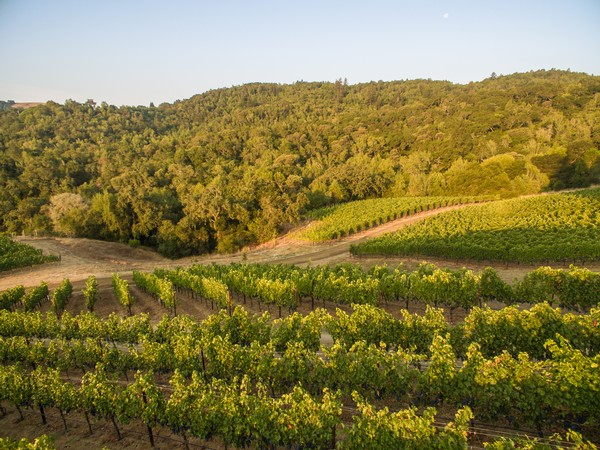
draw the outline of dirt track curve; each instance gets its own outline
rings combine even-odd
[[[148,249],[139,248],[135,249],[123,244],[80,238],[49,238],[17,237],[16,240],[29,244],[49,254],[60,255],[61,261],[0,273],[0,291],[21,284],[27,287],[46,281],[51,287],[58,284],[63,278],[68,278],[73,282],[80,282],[90,275],[94,275],[100,279],[107,279],[115,272],[126,275],[135,270],[150,271],[158,267],[165,268],[212,262],[225,263],[242,261],[295,264],[299,265],[337,263],[353,260],[368,265],[384,262],[395,264],[402,262],[417,265],[423,258],[352,258],[349,253],[350,245],[366,239],[394,231],[430,216],[436,215],[445,211],[463,208],[468,205],[456,205],[423,212],[380,225],[337,241],[314,244],[294,240],[284,236],[265,244],[230,255],[211,255],[192,257],[176,260],[170,260]],[[535,266],[496,264],[495,267],[506,281],[512,281]],[[482,268],[493,264],[487,263],[467,263],[463,261],[436,261],[434,257],[427,259],[447,267],[466,267],[474,269]],[[600,265],[595,265],[592,269],[600,269]]]
[[[251,262],[272,262],[294,264],[317,264],[346,261],[350,259],[349,249],[351,244],[372,237],[396,230],[422,219],[452,209],[464,207],[462,205],[441,208],[420,213],[393,221],[348,237],[339,241],[314,244],[293,240],[283,237],[257,247],[228,255],[211,255],[186,258],[174,261],[163,257],[152,251],[140,248],[135,249],[123,244],[79,238],[51,238],[17,237],[18,241],[29,244],[49,254],[60,255],[61,261],[0,273],[0,291],[19,284],[33,286],[45,281],[52,285],[57,284],[64,278],[68,278],[73,282],[82,280],[91,274],[99,278],[107,278],[114,272],[125,274],[135,270],[152,270],[157,267],[168,267],[185,266],[195,263],[246,261]]]

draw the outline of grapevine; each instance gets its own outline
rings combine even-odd
[[[89,312],[93,312],[94,306],[97,300],[98,294],[98,286],[96,278],[91,274],[87,279],[85,289],[83,290],[83,294],[85,299],[86,307]]]
[[[122,306],[126,307],[130,317],[132,314],[132,307],[134,299],[129,290],[129,286],[127,281],[121,278],[117,273],[112,273],[112,282],[113,290],[119,302]]]

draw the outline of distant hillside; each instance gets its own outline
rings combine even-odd
[[[0,100],[0,111],[9,109],[13,108],[18,109],[24,109],[33,107],[43,104],[40,102],[15,102],[12,100],[4,101]]]
[[[253,84],[211,91],[180,102],[150,108],[51,102],[24,110],[11,109],[0,113],[0,185],[3,195],[0,201],[0,231],[51,232],[144,243],[158,247],[163,253],[174,255],[211,251],[229,251],[250,243],[268,240],[312,209],[334,203],[386,196],[475,195],[513,196],[559,188],[583,186],[600,181],[600,77],[554,70],[487,78],[482,82],[459,85],[443,81],[419,80],[348,85],[344,83]]]
[[[19,109],[25,109],[38,106],[44,104],[41,102],[17,102],[12,105],[12,108]]]

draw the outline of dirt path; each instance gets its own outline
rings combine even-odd
[[[349,252],[351,245],[375,237],[398,230],[428,217],[434,216],[443,212],[463,208],[470,205],[456,205],[427,211],[391,221],[376,227],[370,228],[359,233],[354,234],[338,241],[321,243],[322,244],[307,244],[302,242],[287,240],[283,238],[280,243],[275,242],[275,247],[291,248],[295,254],[283,255],[280,259],[276,259],[274,262],[299,265],[311,263],[314,264],[321,264],[341,262],[350,260],[351,256]]]
[[[315,244],[297,241],[284,237],[263,245],[231,255],[211,255],[187,258],[175,261],[169,260],[150,250],[139,248],[135,249],[123,244],[88,239],[70,238],[47,238],[17,237],[16,240],[33,246],[49,254],[60,255],[61,261],[0,273],[0,291],[16,285],[33,286],[45,281],[52,286],[57,285],[62,279],[69,278],[73,283],[83,280],[92,274],[100,279],[110,277],[113,272],[127,274],[134,270],[152,270],[157,267],[166,267],[185,266],[200,262],[205,263],[214,262],[227,263],[235,261],[264,262],[272,262],[294,264],[320,264],[347,261],[350,257],[349,252],[350,244],[395,230],[422,219],[459,206],[454,206],[425,212],[393,221],[348,237],[340,241]]]
[[[29,244],[50,254],[60,255],[61,261],[0,273],[0,291],[21,284],[27,287],[38,285],[44,280],[52,287],[58,285],[62,279],[68,278],[74,283],[83,282],[88,276],[93,274],[99,279],[107,279],[115,272],[125,275],[129,274],[134,270],[150,271],[158,267],[169,268],[200,263],[260,262],[305,265],[331,264],[352,261],[368,267],[377,264],[397,265],[402,262],[409,267],[415,266],[425,258],[412,257],[402,258],[355,258],[350,255],[349,250],[352,244],[387,233],[392,232],[424,219],[447,211],[463,208],[469,205],[456,205],[423,212],[399,219],[371,228],[337,241],[316,244],[295,240],[284,236],[265,244],[230,255],[209,255],[186,258],[174,261],[163,257],[151,250],[140,248],[132,248],[123,244],[88,239],[70,238],[47,238],[17,237],[18,241]],[[488,266],[494,267],[503,279],[510,282],[539,266],[485,262],[451,261],[427,257],[426,259],[441,266],[455,268],[466,267],[475,270],[480,270]],[[586,266],[593,270],[600,270],[600,263]]]
[[[151,270],[157,267],[171,266],[173,262],[152,251],[139,248],[135,249],[122,244],[88,239],[70,238],[47,238],[17,237],[17,241],[25,243],[42,250],[47,254],[52,254],[60,256],[60,261],[0,273],[0,291],[19,284],[27,286],[33,286],[45,281],[51,286],[56,285],[64,278],[69,278],[72,283],[83,280],[92,274],[99,278],[110,277],[113,272],[128,273],[134,270]]]

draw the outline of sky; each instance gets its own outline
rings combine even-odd
[[[239,0],[0,0],[0,99],[20,102],[53,100],[62,104],[68,98],[82,103],[88,99],[116,105],[148,105],[185,99],[208,90],[253,82],[293,83],[297,81],[333,81],[346,78],[349,84],[381,80],[385,81],[423,78],[465,83],[482,80],[492,75],[555,68],[600,75],[600,0],[367,0],[306,0]]]

